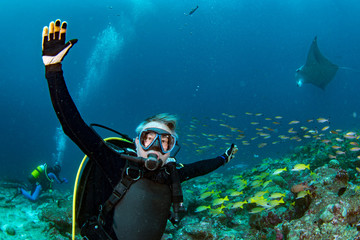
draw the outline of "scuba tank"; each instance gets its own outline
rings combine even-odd
[[[38,182],[41,177],[41,175],[46,174],[47,170],[47,165],[46,163],[42,165],[40,165],[35,169],[34,169],[28,177],[28,179],[31,184],[36,184],[34,183]]]

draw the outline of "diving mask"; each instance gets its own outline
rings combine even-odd
[[[171,152],[174,148],[176,143],[176,137],[170,133],[162,129],[156,128],[147,128],[140,132],[139,137],[139,141],[141,146],[145,151],[152,150],[159,151],[163,153],[164,154]]]

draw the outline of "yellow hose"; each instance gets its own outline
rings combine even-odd
[[[77,173],[74,186],[73,199],[72,217],[72,240],[75,240],[75,235],[76,219],[75,221],[76,211],[75,207],[76,205],[76,198],[77,186],[79,177],[82,170],[83,165],[85,162],[87,158],[87,155],[85,155],[83,159],[77,172]]]

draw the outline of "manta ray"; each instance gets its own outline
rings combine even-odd
[[[315,37],[310,47],[307,58],[306,63],[302,66],[296,70],[295,76],[298,86],[301,87],[305,83],[310,83],[324,90],[326,86],[330,83],[335,76],[339,68],[339,66],[331,62],[326,58],[322,54],[319,49],[317,43],[317,37]]]

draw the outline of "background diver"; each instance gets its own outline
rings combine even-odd
[[[169,218],[174,223],[178,223],[180,219],[180,213],[184,211],[182,204],[181,182],[213,171],[229,162],[237,151],[237,147],[233,144],[221,155],[215,158],[182,165],[176,165],[176,161],[169,156],[176,144],[177,139],[176,128],[177,119],[174,115],[166,114],[158,114],[143,121],[136,129],[137,136],[134,142],[128,141],[129,146],[133,146],[134,150],[130,147],[125,149],[117,149],[106,142],[89,126],[85,123],[77,109],[67,89],[63,74],[61,62],[78,39],[71,40],[66,43],[65,39],[66,35],[67,23],[57,20],[48,26],[43,28],[43,38],[42,49],[43,61],[51,98],[54,109],[66,135],[88,156],[89,160],[81,177],[78,191],[76,216],[77,226],[81,227],[81,235],[87,239],[116,239],[137,240],[141,239],[154,240],[161,239]],[[146,159],[145,164],[136,163],[128,159]],[[145,165],[149,162],[157,162],[158,164]],[[171,214],[171,205],[173,209],[172,216]]]
[[[37,200],[39,196],[41,191],[44,191],[52,189],[52,185],[55,180],[58,183],[66,183],[68,182],[66,178],[64,178],[60,179],[59,174],[61,170],[61,169],[60,165],[56,164],[52,167],[48,167],[46,163],[44,164],[39,166],[31,172],[31,173],[28,178],[29,181],[31,185],[29,191],[30,189],[30,192],[24,189],[25,188],[20,188],[20,192],[21,192],[23,196],[32,201],[36,201]]]

